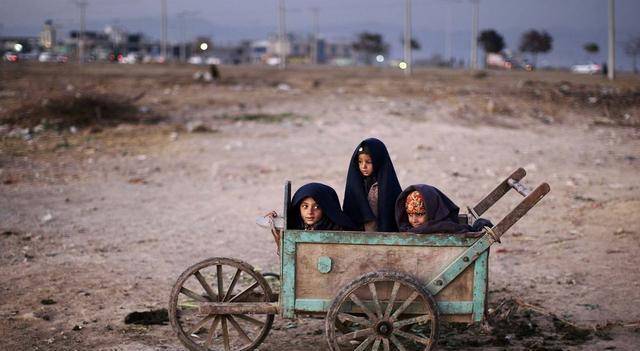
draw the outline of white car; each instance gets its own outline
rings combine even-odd
[[[571,67],[571,71],[574,73],[581,74],[593,74],[600,73],[602,70],[602,66],[598,64],[592,63],[588,64],[578,65],[575,65]]]
[[[196,65],[200,65],[204,64],[204,59],[200,56],[192,56],[188,59],[188,63],[191,64]]]

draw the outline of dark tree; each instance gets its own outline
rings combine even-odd
[[[633,67],[633,71],[634,73],[638,73],[637,62],[637,58],[640,54],[640,37],[635,37],[626,42],[624,48],[625,49],[625,53],[632,58]]]
[[[546,53],[552,50],[552,46],[553,38],[545,31],[538,32],[537,30],[532,29],[522,34],[519,49],[521,52],[528,53],[532,54],[534,66],[536,65],[537,61],[537,55],[541,53]]]
[[[502,51],[505,47],[504,39],[498,32],[492,29],[487,30],[483,30],[478,37],[478,43],[482,46],[485,53],[498,53]]]
[[[590,42],[583,45],[583,48],[587,53],[591,54],[595,54],[599,52],[599,45],[593,42]]]
[[[421,49],[421,45],[416,39],[412,38],[410,41],[410,45],[412,50],[419,50]],[[402,46],[403,48],[404,46],[404,39],[405,38],[401,37],[400,42]]]
[[[371,64],[373,56],[380,54],[386,54],[388,50],[388,44],[384,42],[383,38],[381,34],[377,33],[362,32],[358,35],[358,39],[352,45],[353,49],[364,54],[365,58],[367,64]]]

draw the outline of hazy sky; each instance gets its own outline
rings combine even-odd
[[[530,28],[547,29],[556,39],[555,55],[562,63],[572,57],[574,61],[585,60],[582,45],[587,41],[594,41],[606,49],[607,0],[481,0],[479,28],[494,28],[504,35],[509,47],[515,48],[522,32]],[[399,51],[404,15],[404,0],[286,0],[288,30],[302,34],[312,32],[312,8],[319,8],[321,34],[328,38],[349,40],[357,33],[364,30],[382,32],[394,51]],[[207,35],[219,42],[235,41],[242,38],[259,39],[277,30],[277,0],[220,1],[216,0],[168,0],[170,40],[179,37],[177,14],[187,10],[187,35]],[[413,0],[413,30],[423,47],[417,57],[443,52],[445,34],[450,27],[454,54],[462,56],[469,47],[469,33],[471,18],[471,4],[466,0]],[[63,33],[78,27],[79,12],[72,0],[0,0],[0,35],[36,35],[45,19],[53,19]],[[110,23],[117,23],[132,31],[142,31],[152,37],[160,37],[160,0],[89,0],[87,11],[87,28],[97,30]],[[617,40],[622,42],[633,36],[640,36],[640,0],[616,0]],[[553,52],[549,55],[551,63],[555,62]]]

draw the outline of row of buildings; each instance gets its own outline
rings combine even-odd
[[[166,58],[162,54],[162,46],[160,41],[149,38],[142,33],[130,33],[118,26],[107,26],[101,31],[86,31],[81,35],[79,31],[71,31],[67,37],[60,39],[55,25],[50,21],[46,21],[38,37],[0,37],[0,51],[27,56],[47,53],[51,55],[64,55],[77,58],[81,50],[85,60],[93,61],[116,60],[126,58],[140,60],[162,62],[166,60],[177,60],[197,62],[217,62],[225,64],[277,64],[284,49],[288,61],[298,63],[309,63],[347,65],[355,63],[358,56],[353,50],[351,41],[330,41],[323,38],[315,39],[311,36],[297,36],[290,33],[282,43],[275,34],[263,40],[246,40],[235,44],[217,45],[208,37],[198,37],[185,42],[168,44]]]

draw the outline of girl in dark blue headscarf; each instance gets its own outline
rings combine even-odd
[[[422,234],[439,233],[460,233],[481,231],[484,226],[492,226],[491,222],[485,219],[480,218],[474,222],[473,226],[465,224],[459,222],[458,216],[459,212],[459,207],[452,202],[448,197],[435,187],[424,184],[419,184],[410,186],[399,195],[396,202],[396,219],[400,232],[409,232]]]
[[[334,189],[326,185],[318,183],[309,183],[298,189],[294,195],[287,214],[288,225],[289,229],[318,230],[354,230],[355,226],[349,218],[345,215],[341,209],[338,197]]]
[[[401,190],[391,159],[384,143],[378,139],[370,138],[361,142],[353,153],[348,170],[343,206],[344,212],[357,226],[360,230],[386,232],[394,232],[398,230],[394,217],[395,201]]]

